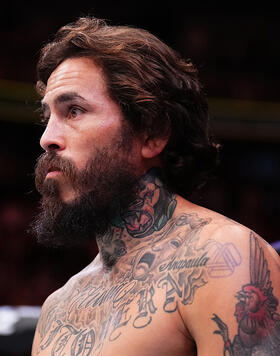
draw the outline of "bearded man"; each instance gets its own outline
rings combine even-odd
[[[95,260],[44,301],[33,344],[32,355],[104,355],[159,355],[163,356],[174,355],[276,355],[280,344],[278,302],[280,295],[279,256],[260,236],[234,221],[187,200],[192,191],[203,184],[216,163],[218,148],[209,134],[209,119],[207,103],[195,67],[149,32],[137,28],[122,26],[110,26],[102,20],[91,17],[84,17],[61,28],[52,41],[43,47],[38,64],[38,79],[37,88],[42,97],[42,117],[46,127],[41,139],[41,145],[45,152],[39,159],[36,168],[36,186],[42,197],[40,211],[32,227],[40,243],[58,246],[71,245],[96,239],[99,250]],[[245,318],[234,318],[239,305],[248,311]],[[264,297],[255,303],[250,302],[254,290]],[[257,322],[258,316],[265,312],[266,323]],[[236,292],[245,291],[238,294],[238,306],[235,299]],[[255,306],[246,309],[246,304]]]

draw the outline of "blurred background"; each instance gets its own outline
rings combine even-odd
[[[86,266],[97,254],[96,245],[64,250],[47,249],[38,245],[27,229],[37,209],[39,196],[34,189],[34,166],[36,159],[42,152],[38,142],[43,129],[38,123],[38,116],[35,111],[38,105],[38,98],[34,89],[36,78],[35,68],[40,47],[52,37],[58,28],[82,15],[93,15],[109,20],[112,24],[133,25],[149,30],[197,65],[209,102],[213,132],[222,146],[221,161],[215,176],[201,192],[193,196],[192,200],[242,223],[257,232],[279,251],[280,230],[278,221],[280,210],[280,190],[279,186],[280,170],[280,55],[279,30],[280,12],[265,4],[263,8],[248,5],[247,9],[235,2],[225,10],[211,3],[208,7],[203,1],[195,7],[188,2],[174,1],[167,5],[145,2],[96,0],[73,2],[60,1],[55,3],[9,2],[1,3],[0,109],[0,326],[0,356],[16,355],[21,356],[29,355],[35,326],[42,304],[46,297],[66,282],[68,278]]]

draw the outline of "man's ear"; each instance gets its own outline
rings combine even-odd
[[[157,137],[151,138],[153,137],[147,137],[145,140],[141,151],[143,159],[144,158],[152,158],[157,156],[162,152],[166,145],[169,137]]]

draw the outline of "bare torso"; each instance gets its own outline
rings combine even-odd
[[[195,243],[190,241],[190,250],[186,256],[186,239],[191,239],[191,235],[198,232],[207,222],[192,214],[183,214],[176,220],[172,221],[165,230],[158,233],[147,243],[119,260],[118,268],[113,271],[104,271],[98,255],[94,261],[81,272],[70,279],[66,285],[49,297],[44,306],[42,315],[39,323],[37,337],[41,339],[34,354],[47,355],[101,355],[106,356],[118,354],[129,355],[195,355],[195,344],[188,332],[180,315],[179,302],[190,297],[184,294],[185,284],[182,271],[204,271],[207,259],[203,252],[193,250]],[[187,262],[186,268],[171,264],[175,261],[183,260]]]
[[[247,262],[246,269],[241,268],[243,261],[248,262],[249,246],[245,249],[239,248],[238,241],[227,240],[226,233],[222,238],[212,239],[212,233],[222,226],[229,231],[241,229],[239,225],[226,218],[202,208],[191,205],[183,212],[177,209],[177,213],[164,228],[152,235],[144,244],[140,243],[136,248],[120,258],[112,270],[106,271],[102,266],[99,255],[89,266],[69,280],[66,285],[49,297],[44,304],[33,345],[33,355],[50,356],[92,356],[131,355],[135,356],[202,355],[212,355],[211,350],[217,347],[221,356],[223,351],[223,339],[214,335],[217,326],[212,318],[217,311],[222,318],[230,317],[230,327],[234,336],[237,332],[237,324],[234,320],[235,294],[244,285],[250,280]],[[205,345],[205,340],[209,340],[207,347],[200,346],[201,351],[197,353],[197,345]],[[226,306],[225,310],[219,308],[221,301]],[[229,285],[234,292],[226,291]],[[214,297],[220,295],[224,298],[220,300]],[[227,287],[223,291],[220,282]]]

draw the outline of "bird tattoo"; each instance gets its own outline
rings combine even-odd
[[[234,336],[233,342],[229,339],[228,327],[220,318],[217,314],[213,314],[212,320],[217,323],[218,329],[213,332],[222,336],[224,343],[224,355],[235,356],[255,356],[259,355],[280,356],[280,316],[277,312],[278,301],[274,295],[267,261],[264,256],[263,250],[260,246],[255,235],[251,231],[250,240],[250,283],[243,286],[241,290],[237,292],[236,297],[238,301],[236,305],[234,314],[238,324],[238,334]]]

